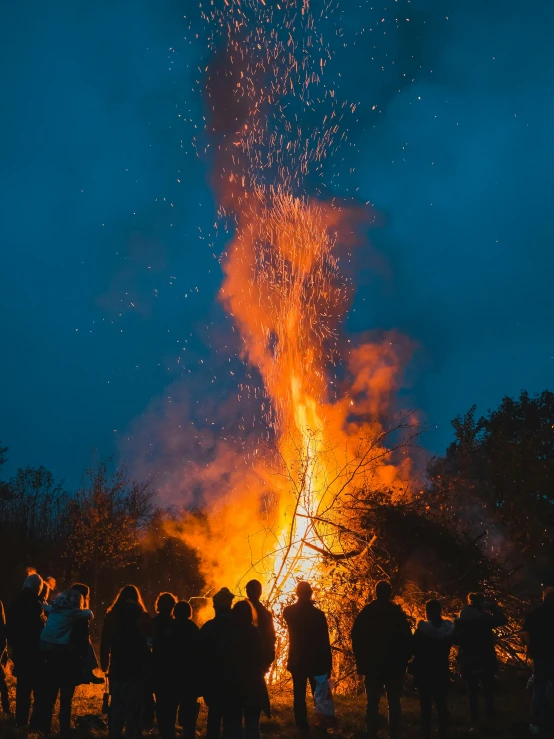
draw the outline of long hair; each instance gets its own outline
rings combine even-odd
[[[134,585],[130,584],[122,587],[109,607],[106,612],[107,613],[111,612],[114,608],[118,608],[125,603],[129,601],[137,603],[141,608],[143,612],[147,612],[139,589]]]

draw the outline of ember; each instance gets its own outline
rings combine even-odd
[[[407,340],[395,335],[356,346],[339,342],[340,328],[351,303],[352,283],[346,272],[352,249],[364,242],[358,233],[367,227],[372,213],[358,205],[310,197],[306,178],[323,174],[323,161],[334,153],[347,132],[340,127],[348,106],[340,102],[333,85],[322,76],[331,55],[307,1],[289,0],[272,8],[255,0],[232,1],[205,17],[214,31],[214,60],[207,71],[208,132],[216,144],[214,181],[224,222],[234,232],[223,260],[224,280],[220,297],[240,333],[243,358],[259,371],[266,393],[265,420],[271,442],[260,444],[247,475],[234,479],[226,496],[210,503],[207,522],[188,520],[181,533],[200,552],[207,581],[214,586],[227,584],[240,589],[253,576],[265,580],[268,601],[273,607],[285,605],[299,579],[309,579],[327,590],[357,558],[366,558],[376,538],[361,526],[352,503],[358,491],[382,491],[397,499],[406,495],[409,464],[402,428],[414,433],[415,420],[409,413],[389,428],[382,423],[400,379],[402,361],[411,353]],[[220,458],[205,475],[217,475],[223,464]]]

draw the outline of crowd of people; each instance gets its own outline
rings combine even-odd
[[[270,701],[265,679],[275,660],[276,635],[272,613],[261,603],[262,585],[253,579],[246,586],[247,599],[239,600],[225,587],[213,595],[214,617],[199,627],[193,622],[190,604],[165,591],[156,598],[154,618],[148,614],[138,588],[130,584],[121,589],[104,617],[98,662],[88,633],[92,618],[89,587],[79,582],[51,599],[56,583],[33,572],[27,576],[21,593],[5,614],[0,601],[0,695],[3,712],[12,715],[4,671],[9,647],[16,677],[15,720],[17,726],[47,736],[51,731],[54,708],[59,696],[60,735],[70,734],[72,702],[76,685],[105,682],[93,672],[99,668],[106,674],[109,739],[134,739],[157,723],[160,739],[176,739],[176,723],[182,728],[183,739],[194,739],[201,696],[208,707],[206,738],[259,739],[261,714],[270,715]],[[430,600],[426,606],[426,616],[412,633],[409,619],[399,604],[394,602],[391,584],[383,580],[376,585],[375,597],[357,616],[350,634],[357,670],[364,678],[367,701],[366,721],[368,739],[377,737],[381,695],[387,694],[389,738],[398,738],[402,716],[402,686],[406,671],[413,676],[421,704],[421,728],[424,739],[431,737],[433,705],[437,713],[439,737],[446,738],[449,726],[448,692],[452,646],[457,645],[459,669],[467,687],[470,725],[478,727],[481,695],[487,720],[495,720],[494,679],[497,668],[494,630],[507,623],[501,607],[481,593],[470,593],[467,604],[454,621],[444,618],[439,600]],[[310,735],[306,697],[308,684],[313,692],[332,672],[332,650],[326,616],[314,603],[310,583],[298,582],[295,602],[282,611],[288,631],[288,670],[292,676],[294,720],[301,737]],[[545,729],[548,687],[554,679],[554,583],[545,587],[543,604],[528,616],[521,631],[534,665],[531,734],[540,734]]]

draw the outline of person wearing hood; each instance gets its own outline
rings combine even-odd
[[[208,621],[201,627],[199,637],[199,655],[202,674],[201,673],[202,694],[208,708],[206,739],[219,739],[222,723],[225,737],[234,737],[240,734],[241,713],[240,706],[240,693],[236,677],[236,668],[233,651],[235,622],[231,608],[235,596],[228,588],[223,587],[213,596],[214,618]]]
[[[28,725],[31,706],[31,698],[36,688],[38,679],[40,660],[39,646],[41,633],[44,627],[45,621],[42,604],[39,598],[43,583],[42,579],[38,573],[33,572],[25,579],[22,591],[7,613],[6,628],[6,634],[14,666],[14,675],[16,679],[16,707],[15,711],[16,725],[21,729],[25,729]]]
[[[313,695],[315,688],[315,677],[330,674],[332,669],[332,658],[328,626],[325,615],[312,601],[312,587],[307,581],[298,582],[296,589],[297,601],[283,610],[283,617],[288,627],[289,645],[287,668],[291,674],[293,685],[293,703],[295,723],[301,735],[309,735],[306,699],[308,681]]]
[[[497,669],[497,661],[494,630],[505,625],[508,621],[501,608],[491,598],[487,599],[483,593],[475,592],[468,595],[468,603],[461,611],[455,622],[454,642],[459,648],[458,659],[462,676],[468,688],[470,718],[472,726],[476,728],[479,718],[479,694],[482,687],[487,720],[492,721],[495,715],[494,694],[494,679]]]
[[[392,739],[398,738],[401,719],[401,697],[402,683],[409,659],[412,655],[412,632],[406,615],[400,606],[392,602],[392,588],[389,582],[380,580],[375,589],[375,600],[364,607],[355,620],[351,634],[352,644],[358,673],[365,676],[365,684],[367,699],[366,719],[369,738],[373,739],[377,736],[380,698],[384,687],[386,692],[389,712],[389,734]]]
[[[54,708],[59,693],[59,709],[60,735],[67,736],[71,728],[71,715],[72,703],[75,687],[82,682],[82,664],[79,649],[71,639],[74,627],[80,622],[89,622],[93,617],[92,611],[84,607],[85,603],[82,592],[72,588],[60,594],[53,600],[51,605],[44,604],[43,608],[49,616],[40,637],[41,671],[31,723],[32,727],[46,735],[50,733]]]
[[[526,617],[523,627],[523,637],[527,647],[528,656],[533,660],[533,685],[530,732],[534,735],[540,735],[545,729],[545,724],[548,706],[548,685],[554,682],[554,580],[550,580],[544,584],[543,603]]]
[[[453,621],[442,618],[442,609],[439,601],[431,600],[426,605],[427,620],[420,620],[414,634],[413,645],[414,657],[408,668],[415,680],[420,698],[422,731],[424,739],[431,739],[432,709],[434,703],[437,711],[440,739],[444,739],[447,735],[449,716],[447,704],[447,691],[449,680],[449,657],[453,642],[454,628]]]

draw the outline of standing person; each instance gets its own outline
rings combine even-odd
[[[199,691],[197,684],[199,671],[198,652],[199,629],[192,619],[192,610],[190,604],[186,601],[179,601],[173,609],[175,639],[174,644],[175,658],[179,668],[176,680],[178,691],[178,722],[183,730],[183,739],[194,739],[196,734],[196,725],[200,706],[198,702]]]
[[[283,616],[288,628],[289,646],[287,669],[292,675],[294,715],[296,726],[301,734],[309,736],[309,728],[306,701],[306,690],[308,681],[313,695],[315,688],[315,677],[331,673],[332,660],[328,627],[326,618],[323,612],[315,606],[312,600],[312,589],[310,583],[302,581],[298,583],[296,588],[297,602],[284,609]]]
[[[214,618],[206,622],[200,629],[199,656],[202,672],[202,694],[208,707],[207,730],[206,739],[219,739],[222,722],[225,737],[234,737],[240,729],[240,718],[239,693],[233,656],[234,620],[232,616],[231,606],[235,596],[226,586],[213,595]]]
[[[140,612],[138,619],[138,626],[144,633],[150,647],[152,635],[152,619],[146,609],[140,591],[135,585],[130,584],[121,588],[113,602],[106,612],[101,633],[100,656],[101,668],[104,672],[108,671],[109,658],[113,634],[120,629],[119,619],[121,611],[126,609],[127,602],[136,603]],[[150,683],[150,678],[148,674],[143,681],[145,694],[142,706],[142,720],[141,730],[151,730],[154,719],[154,704],[153,693]]]
[[[415,632],[413,642],[414,659],[410,665],[418,690],[421,708],[422,732],[424,739],[431,739],[432,709],[434,703],[437,711],[440,739],[445,739],[448,731],[449,714],[447,703],[447,692],[449,680],[449,657],[453,641],[454,623],[450,620],[442,618],[442,608],[439,601],[431,600],[426,605],[427,620],[420,621]]]
[[[17,727],[24,730],[28,725],[31,706],[31,697],[36,687],[40,660],[39,652],[40,638],[45,622],[42,605],[39,596],[43,581],[38,573],[32,573],[25,579],[22,591],[16,600],[8,611],[6,625],[7,638],[14,664],[14,674],[16,678],[16,706],[15,715]]]
[[[51,729],[53,711],[59,692],[59,719],[61,736],[68,736],[71,729],[71,709],[75,688],[82,680],[82,660],[79,651],[71,641],[72,632],[76,624],[80,621],[88,622],[94,617],[91,610],[84,608],[85,603],[82,593],[77,590],[69,589],[56,597],[50,606],[44,605],[48,618],[40,637],[40,648],[41,660],[40,675],[36,693],[36,698],[31,721],[32,728],[48,735]]]
[[[9,717],[11,717],[11,710],[9,698],[9,693],[6,681],[5,666],[8,658],[7,649],[6,622],[4,607],[2,601],[0,601],[0,694],[2,709],[5,714]]]
[[[487,599],[483,593],[478,592],[469,594],[468,603],[461,611],[455,622],[454,643],[459,646],[458,658],[462,676],[467,685],[469,697],[469,710],[472,727],[476,727],[479,719],[479,693],[482,686],[486,714],[489,721],[493,720],[495,715],[494,696],[494,679],[497,669],[494,629],[506,624],[507,620],[501,608],[491,599]]]
[[[121,739],[124,727],[126,739],[137,739],[140,733],[142,714],[145,697],[145,682],[149,668],[150,651],[145,633],[141,623],[144,612],[139,602],[133,599],[121,601],[115,610],[115,615],[111,619],[109,641],[105,643],[103,669],[109,673],[111,700],[108,721],[110,739]]]
[[[276,634],[272,614],[260,601],[262,590],[262,585],[258,580],[254,579],[248,582],[246,586],[246,593],[249,601],[256,614],[257,626],[259,630],[262,642],[262,646],[264,665],[264,674],[268,672],[275,659],[275,654]]]
[[[179,700],[179,693],[177,680],[179,671],[183,667],[176,662],[176,649],[173,611],[178,599],[171,593],[165,592],[158,595],[155,605],[156,615],[153,620],[152,659],[152,682],[156,703],[156,712],[158,727],[161,739],[175,739],[175,726]]]
[[[403,679],[412,650],[412,638],[411,629],[406,615],[400,606],[392,602],[393,591],[389,581],[379,581],[375,589],[375,599],[364,607],[355,620],[351,634],[352,644],[358,673],[365,676],[365,685],[367,700],[366,721],[370,739],[376,738],[378,727],[380,697],[384,688],[387,694],[389,722],[389,734],[392,739],[398,738],[402,714],[401,707],[401,692]]]
[[[545,731],[546,718],[548,703],[547,695],[549,683],[554,683],[554,580],[546,583],[544,587],[543,598],[543,603],[526,617],[523,627],[523,636],[527,646],[528,655],[533,661],[533,687],[530,730],[533,735],[538,735]]]
[[[241,712],[241,723],[244,716],[245,739],[260,739],[260,718],[262,711],[270,718],[269,697],[264,677],[267,657],[264,653],[261,631],[253,623],[253,611],[249,601],[240,601],[233,607],[233,615],[235,623],[233,659],[236,667],[236,676],[239,693],[239,704]]]

